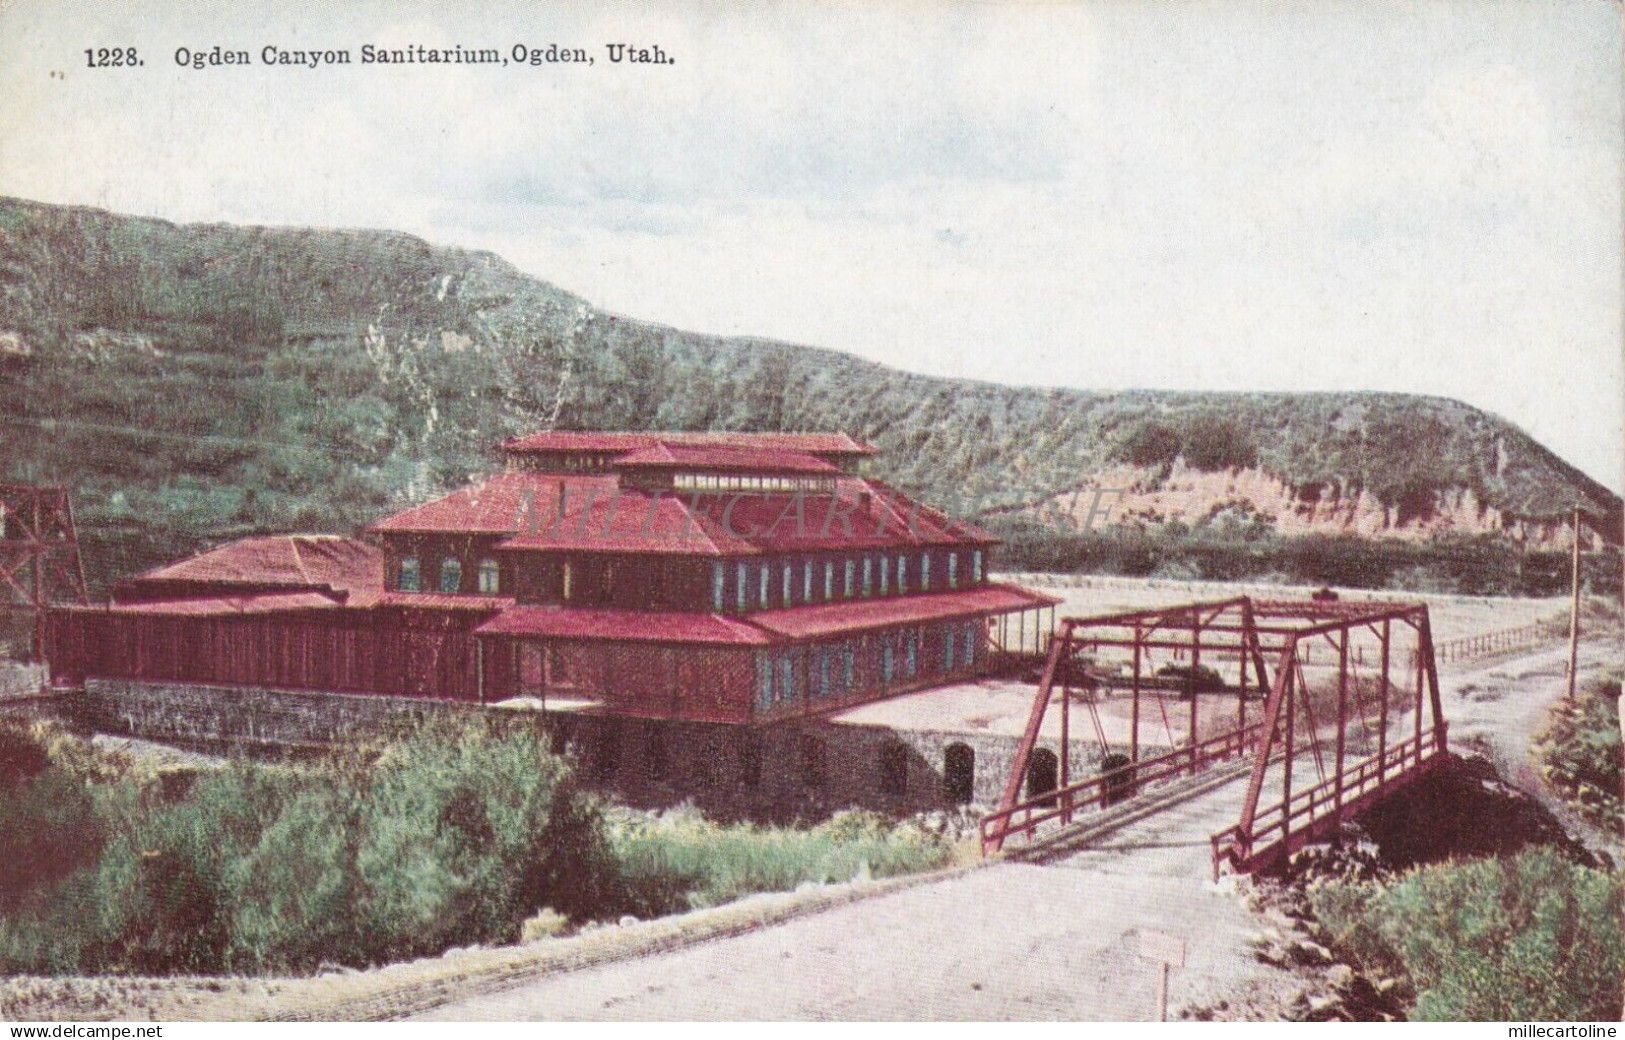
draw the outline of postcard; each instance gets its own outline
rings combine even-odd
[[[1511,1037],[1617,1036],[1625,963],[1620,695],[1625,392],[1620,6],[1598,0],[1163,4],[1134,0],[382,2],[0,0],[0,1012],[17,1036],[151,1036],[253,1022],[787,1022],[1124,1022],[1495,1022]]]

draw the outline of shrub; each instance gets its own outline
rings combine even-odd
[[[1566,797],[1585,818],[1596,825],[1617,828],[1625,817],[1621,801],[1622,773],[1620,715],[1621,678],[1617,675],[1585,685],[1573,701],[1562,701],[1552,706],[1547,726],[1537,738],[1536,751],[1549,781]]]
[[[0,915],[13,911],[35,890],[53,885],[96,858],[101,848],[101,830],[94,817],[92,800],[81,783],[67,771],[48,764],[31,775],[0,778],[0,833],[5,836],[5,854],[0,855]],[[17,750],[23,746],[17,732],[0,731],[11,743],[14,763],[24,756]]]
[[[1327,885],[1311,893],[1315,914],[1332,931],[1335,944],[1369,969],[1402,974],[1416,992],[1415,1017],[1425,1020],[1577,1021],[1610,1019],[1619,1012],[1625,968],[1625,941],[1618,923],[1625,909],[1619,876],[1574,864],[1549,847],[1538,847],[1512,856],[1424,867],[1387,884]]]
[[[355,905],[359,889],[353,868],[355,812],[348,799],[339,791],[323,785],[293,795],[260,834],[257,842],[229,863],[223,874],[223,900],[230,930],[224,961],[232,971],[257,972],[311,968],[326,960],[349,964],[367,960],[366,942],[356,929]]]
[[[1137,425],[1111,449],[1109,456],[1115,460],[1142,467],[1155,467],[1171,465],[1180,453],[1182,442],[1179,432],[1168,425],[1151,419]]]
[[[389,750],[376,767],[360,807],[356,859],[364,927],[381,955],[390,959],[439,951],[462,942],[517,939],[521,922],[545,905],[571,916],[585,916],[619,899],[615,868],[601,830],[598,810],[577,791],[565,765],[531,733],[514,732],[499,736],[484,728],[431,727]]]
[[[758,892],[792,889],[805,882],[841,882],[865,872],[874,877],[899,875],[940,866],[950,859],[951,847],[913,826],[893,823],[869,814],[840,814],[812,829],[761,827],[749,824],[720,825],[694,814],[669,813],[657,818],[627,815],[611,818],[610,835],[638,914],[651,916],[720,903]]]
[[[543,939],[556,937],[564,932],[568,925],[568,918],[549,907],[544,907],[538,913],[522,922],[520,938],[522,942],[533,942]]]
[[[1258,449],[1248,429],[1234,420],[1219,416],[1200,416],[1189,422],[1184,433],[1182,450],[1187,464],[1193,468],[1205,472],[1255,467],[1258,462]]]

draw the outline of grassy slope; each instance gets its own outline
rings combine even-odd
[[[1502,420],[1452,401],[1403,395],[1118,393],[1022,388],[921,377],[831,351],[764,341],[703,336],[606,314],[489,254],[436,247],[396,233],[192,226],[0,199],[0,332],[20,333],[32,356],[0,355],[0,478],[72,485],[94,575],[104,579],[225,537],[294,528],[343,532],[496,466],[495,444],[557,418],[560,428],[843,429],[883,449],[885,477],[965,514],[1047,498],[1107,461],[1218,441],[1221,456],[1248,457],[1290,483],[1368,489],[1384,500],[1469,487],[1489,504],[1530,519],[1558,518],[1577,497],[1601,515],[1618,516],[1619,499]]]

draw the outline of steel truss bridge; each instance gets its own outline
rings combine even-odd
[[[998,854],[1012,840],[1045,841],[1091,825],[1099,810],[1210,769],[1249,773],[1237,823],[1211,835],[1214,876],[1226,869],[1248,874],[1276,863],[1306,844],[1335,834],[1342,822],[1422,776],[1446,758],[1447,741],[1428,613],[1425,605],[1390,602],[1344,602],[1327,597],[1294,601],[1237,598],[1084,618],[1064,618],[1054,636],[1001,805],[980,823],[984,855]],[[1072,775],[1073,715],[1085,714],[1102,751],[1099,769],[1079,780]],[[1059,705],[1058,777],[1033,767],[1043,758],[1046,716]]]

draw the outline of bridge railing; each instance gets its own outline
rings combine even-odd
[[[1292,794],[1289,802],[1279,801],[1256,812],[1250,832],[1244,835],[1236,824],[1211,836],[1214,876],[1217,880],[1224,862],[1251,869],[1273,855],[1279,846],[1290,852],[1291,839],[1301,835],[1305,841],[1328,822],[1361,809],[1389,784],[1409,777],[1444,753],[1447,724],[1441,723],[1346,768],[1344,772]]]
[[[1194,773],[1215,762],[1245,754],[1257,746],[1263,728],[1261,722],[1225,732],[1151,758],[1092,775],[1087,779],[1036,795],[983,817],[979,825],[984,856],[999,852],[1007,838],[1020,835],[1030,842],[1042,825],[1056,821],[1067,827],[1079,811],[1106,804],[1108,798],[1130,796],[1147,786],[1172,779],[1184,773]]]

